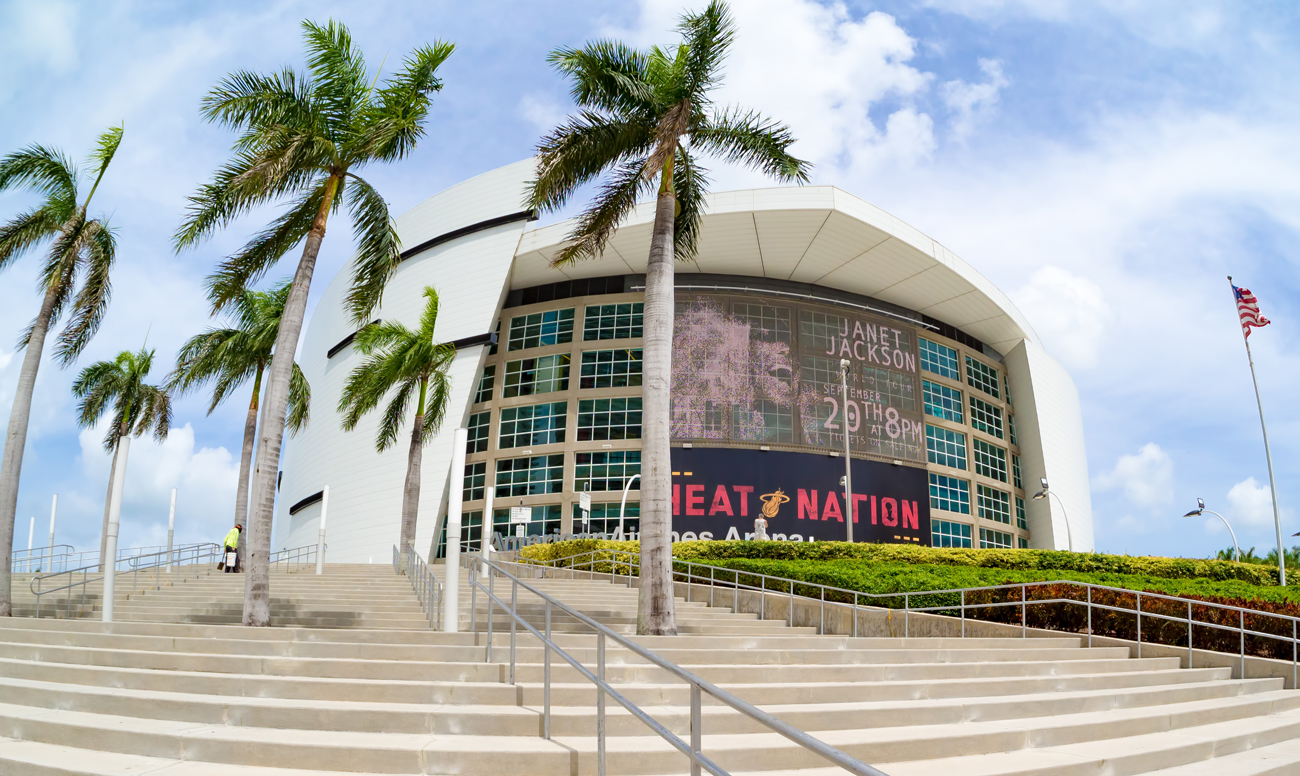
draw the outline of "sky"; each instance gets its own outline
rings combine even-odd
[[[732,0],[739,30],[717,102],[752,107],[789,124],[798,141],[792,151],[814,163],[812,183],[839,186],[904,219],[968,261],[1008,294],[1078,385],[1082,403],[1097,549],[1110,552],[1205,557],[1230,542],[1217,519],[1182,518],[1199,497],[1231,520],[1243,548],[1275,546],[1260,422],[1226,275],[1255,292],[1272,324],[1251,336],[1270,431],[1286,536],[1300,530],[1300,413],[1297,409],[1300,224],[1299,81],[1300,8],[1293,3],[1196,0],[940,0],[861,2]],[[572,108],[565,84],[544,62],[549,50],[614,36],[639,46],[673,43],[673,20],[702,0],[410,2],[243,2],[0,0],[0,154],[41,142],[83,159],[106,126],[125,124],[124,142],[91,206],[120,231],[112,306],[98,335],[74,366],[63,370],[46,358],[39,376],[22,477],[15,547],[26,547],[30,516],[44,544],[53,494],[59,494],[58,542],[97,546],[109,467],[102,427],[79,429],[70,385],[80,367],[144,345],[157,349],[159,381],[182,341],[212,324],[202,284],[211,267],[275,214],[273,208],[249,215],[196,250],[175,255],[170,244],[189,196],[229,154],[232,134],[199,116],[202,95],[230,71],[303,67],[300,20],[336,18],[349,26],[372,66],[392,69],[411,48],[439,39],[455,42],[424,138],[408,160],[366,172],[397,215],[459,180],[528,157],[539,136]],[[247,389],[209,415],[202,394],[177,400],[173,432],[162,444],[140,439],[132,448],[123,510],[122,547],[165,542],[169,494],[177,487],[177,542],[218,541],[231,519]],[[0,422],[6,423],[21,361],[14,341],[38,309],[33,255],[0,274]],[[353,250],[346,220],[335,220],[325,241],[308,309]],[[715,191],[767,184],[750,172],[714,165]],[[0,192],[0,221],[35,203],[28,193]],[[272,281],[293,271],[288,259],[267,277]]]

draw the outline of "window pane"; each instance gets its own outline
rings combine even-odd
[[[485,497],[485,482],[487,462],[478,462],[465,465],[463,492],[463,500],[467,502],[480,500]]]
[[[571,342],[574,322],[574,307],[561,310],[554,310],[515,317],[511,319],[507,350],[510,351]]]
[[[1014,548],[1012,541],[1013,539],[1012,534],[984,528],[980,528],[981,548]]]
[[[957,423],[964,423],[961,391],[923,379],[923,389],[924,407],[926,414]]]
[[[495,379],[495,373],[496,369],[495,364],[484,368],[476,393],[474,401],[476,403],[491,401],[493,394]]]
[[[1024,549],[1029,549],[1029,544],[1028,540],[1022,537],[1018,537],[1018,544],[1019,548]]]
[[[615,339],[638,338],[643,337],[643,302],[587,306],[585,310],[583,340],[590,341]]]
[[[605,451],[601,452],[579,452],[575,454],[575,469],[574,492],[622,491],[627,485],[629,479],[634,475],[640,474],[641,466],[641,451]],[[632,483],[631,490],[639,490],[639,479]]]
[[[495,480],[495,497],[527,496],[562,492],[563,462],[563,454],[525,457],[510,459],[498,459]]]
[[[582,352],[579,387],[583,389],[632,387],[642,385],[642,348],[632,349],[589,351]]]
[[[490,412],[473,413],[469,419],[467,444],[466,453],[470,454],[487,451],[489,447]]]
[[[966,524],[942,520],[932,520],[932,547],[949,547],[972,548],[972,537],[971,526]]]
[[[1015,487],[1023,489],[1019,456],[1012,454],[1013,474],[1013,483]]]
[[[734,317],[743,321],[750,326],[751,338],[765,342],[776,342],[791,343],[792,317],[790,308],[738,302],[731,305]]]
[[[503,398],[508,398],[568,390],[571,354],[558,354],[544,357],[507,362],[503,387]]]
[[[548,535],[558,533],[561,527],[561,505],[539,505],[531,507],[530,523],[524,524],[525,530],[525,535],[532,536]],[[493,509],[493,533],[499,533],[505,536],[516,536],[517,525],[510,525],[510,508]]]
[[[1027,520],[1026,515],[1025,502],[1023,498],[1017,496],[1015,499],[1017,522],[1017,526],[1022,529],[1028,530]]]
[[[642,408],[642,399],[638,397],[580,400],[578,411],[577,434],[578,441],[598,441],[641,438]]]
[[[966,437],[962,433],[926,424],[926,429],[928,461],[931,463],[965,470],[967,466]]]
[[[985,519],[1007,524],[1011,524],[1011,507],[1009,494],[983,485],[978,485],[978,515],[981,519]]]
[[[501,409],[498,447],[502,449],[559,443],[565,442],[567,402],[554,402],[506,408]]]
[[[924,338],[919,338],[919,347],[921,359],[921,368],[950,379],[960,381],[960,376],[956,350],[931,341]]]
[[[929,473],[929,479],[931,508],[964,514],[970,514],[970,505],[969,482],[935,473]]]
[[[976,429],[1000,438],[1004,437],[1001,409],[983,401],[974,396],[970,396],[971,410],[971,425]]]
[[[999,379],[996,370],[979,361],[966,356],[967,382],[972,386],[987,393],[995,398],[1000,398],[999,387]]]
[[[593,503],[588,516],[587,532],[605,534],[614,534],[620,526],[620,501],[610,503]],[[625,535],[639,532],[639,501],[629,501],[623,506],[621,526]],[[579,506],[575,501],[573,505],[573,518],[575,531],[580,530],[582,515]]]
[[[972,440],[974,455],[974,470],[976,474],[996,479],[1004,483],[1008,481],[1006,451],[977,438]]]

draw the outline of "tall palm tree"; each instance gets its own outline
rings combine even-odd
[[[215,312],[226,308],[294,246],[303,243],[302,252],[286,301],[274,348],[276,354],[294,354],[301,330],[310,283],[329,217],[347,205],[357,240],[347,304],[356,322],[366,321],[400,260],[400,244],[385,200],[356,172],[370,163],[399,161],[410,153],[423,134],[432,94],[442,88],[435,71],[453,51],[453,44],[441,42],[414,50],[401,68],[380,86],[378,73],[369,78],[363,56],[344,26],[332,21],[323,26],[304,20],[308,69],[304,75],[287,68],[269,76],[243,71],[229,75],[203,100],[203,117],[240,131],[233,157],[191,198],[187,215],[175,238],[177,250],[193,246],[236,218],[265,203],[288,201],[288,209],[238,252],[221,263],[209,284]],[[269,626],[269,559],[275,488],[291,380],[291,358],[272,358],[259,428],[250,506],[244,625]]]
[[[155,351],[142,349],[138,352],[122,351],[113,361],[99,361],[84,369],[73,382],[72,391],[78,399],[78,424],[83,427],[93,427],[112,404],[112,420],[104,439],[105,450],[113,453],[101,540],[100,557],[101,568],[115,560],[106,556],[107,549],[109,508],[115,471],[127,465],[120,441],[125,437],[137,437],[151,430],[159,442],[167,437],[172,419],[171,398],[165,389],[144,383],[151,369]]]
[[[109,275],[115,256],[115,238],[105,219],[87,217],[89,205],[121,141],[123,130],[119,126],[102,133],[89,162],[94,181],[84,199],[80,199],[77,167],[60,151],[36,144],[0,159],[0,191],[22,187],[42,196],[40,204],[0,226],[0,272],[25,253],[49,242],[39,279],[42,301],[36,317],[19,339],[19,347],[26,349],[19,376],[0,463],[0,616],[11,615],[10,578],[11,553],[19,483],[34,388],[46,336],[66,311],[70,316],[54,350],[57,361],[64,366],[72,362],[97,331],[111,296]]]
[[[534,209],[548,212],[561,208],[581,185],[605,177],[594,200],[578,218],[569,243],[552,261],[556,267],[600,255],[610,237],[643,195],[657,190],[654,226],[648,260],[644,310],[643,440],[641,494],[641,576],[637,633],[661,635],[676,634],[672,586],[669,504],[671,496],[669,431],[671,356],[674,304],[674,258],[694,256],[708,178],[697,157],[705,154],[749,166],[782,181],[806,182],[809,165],[787,153],[794,139],[786,127],[747,109],[715,107],[709,94],[720,85],[722,65],[735,31],[726,3],[714,0],[700,13],[684,15],[678,27],[682,40],[674,47],[639,51],[615,41],[597,41],[579,49],[558,48],[548,60],[572,81],[572,95],[580,110],[542,139],[538,147],[539,169],[528,196]]]
[[[251,377],[253,387],[246,417],[233,525],[247,525],[248,491],[256,435],[259,400],[264,372],[271,361],[276,338],[290,288],[290,281],[286,279],[266,291],[246,290],[231,303],[233,328],[209,329],[185,342],[178,354],[176,367],[165,382],[166,389],[177,397],[209,383],[213,386],[208,415]],[[289,396],[288,427],[291,433],[301,430],[309,419],[310,386],[296,362],[292,371]],[[242,564],[244,557],[247,531],[240,532],[238,552]]]
[[[436,344],[433,338],[439,307],[438,293],[428,286],[423,293],[427,301],[418,330],[412,330],[399,323],[387,322],[363,328],[356,337],[355,347],[367,357],[348,377],[339,405],[345,431],[352,431],[363,416],[375,408],[396,388],[383,414],[376,443],[378,451],[382,453],[396,442],[412,398],[417,399],[408,453],[408,468],[404,487],[399,544],[401,551],[401,569],[405,574],[408,552],[414,540],[421,484],[420,473],[423,445],[427,440],[426,429],[436,432],[444,419],[450,388],[447,371],[455,355],[455,348],[447,344]],[[451,480],[453,488],[457,481],[454,475]]]

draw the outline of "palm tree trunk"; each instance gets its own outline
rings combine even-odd
[[[57,294],[57,288],[51,285],[47,290],[27,344],[23,362],[19,375],[4,444],[3,457],[0,461],[0,616],[12,616],[10,582],[13,540],[20,475],[28,428],[35,382]]]
[[[427,385],[427,378],[421,381],[417,414],[414,421],[408,458],[408,467],[403,495],[402,516],[399,546],[401,550],[400,559],[400,569],[403,574],[407,572],[408,552],[413,543],[415,535],[421,484],[421,470],[424,420]],[[449,487],[457,487],[457,480],[453,472]]]
[[[101,542],[99,554],[99,572],[103,573],[105,569],[108,535],[108,526],[112,492],[114,477],[118,464],[120,449],[120,444],[115,444],[114,448],[107,489],[101,531]]]
[[[252,395],[246,417],[237,494],[234,525],[246,526],[249,500],[249,487],[252,465],[252,459],[256,438],[260,388],[263,375],[264,365],[259,363],[256,372]],[[243,571],[246,557],[246,544],[247,530],[242,530],[239,535],[237,554],[238,561],[237,568]]]
[[[329,177],[322,203],[307,238],[282,314],[270,368],[258,439],[252,501],[249,508],[245,601],[242,621],[245,626],[265,627],[270,625],[269,598],[269,560],[277,475],[280,458],[294,356],[302,327],[310,284],[341,172]]]
[[[670,388],[674,306],[674,226],[676,200],[672,185],[672,157],[665,166],[658,199],[647,272],[644,308],[644,339],[643,422],[641,486],[640,581],[637,633],[644,635],[676,635],[671,559]]]

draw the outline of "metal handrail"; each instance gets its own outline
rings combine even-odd
[[[294,548],[287,548],[271,553],[268,560],[268,566],[278,567],[282,565],[294,565],[298,566],[315,564],[318,545],[314,543]]]
[[[432,628],[442,630],[442,612],[443,590],[442,585],[421,556],[412,548],[408,548],[407,575]],[[401,554],[395,545],[393,551],[393,565],[395,573],[401,574],[400,562]]]
[[[541,641],[544,648],[544,703],[542,737],[551,739],[551,652],[555,653],[597,686],[597,769],[599,776],[606,776],[605,695],[609,696],[690,760],[692,776],[700,776],[701,768],[716,776],[729,776],[728,772],[702,753],[702,697],[704,693],[851,773],[861,776],[886,776],[882,772],[784,722],[694,674],[525,582],[505,569],[503,565],[520,566],[525,564],[493,562],[478,555],[462,556],[462,563],[468,568],[472,596],[482,589],[488,601],[486,662],[492,662],[494,605],[501,607],[511,617],[510,662],[510,682],[515,684],[516,632],[520,624]],[[684,741],[615,689],[605,678],[605,647],[607,638],[690,685],[690,743]],[[595,674],[552,640],[552,609],[557,609],[591,628],[597,636],[597,664]],[[519,587],[537,596],[545,602],[545,633],[541,632],[517,612]],[[494,580],[499,575],[511,580],[511,597],[508,605],[494,593]],[[489,570],[486,585],[478,578],[483,563]],[[471,613],[475,612],[476,601],[471,600]]]
[[[139,592],[139,572],[158,569],[170,565],[180,566],[191,565],[198,567],[201,562],[214,560],[223,552],[223,548],[215,544],[207,543],[172,549],[170,553],[166,551],[150,553],[131,558],[119,559],[118,563],[127,562],[132,576],[132,591],[128,595]],[[81,607],[85,606],[88,585],[104,579],[99,562],[79,568],[34,576],[29,586],[36,599],[35,617],[40,618],[41,596],[81,587]],[[66,584],[46,589],[45,582],[65,575],[70,581]],[[162,588],[161,576],[155,572],[154,582],[147,589]],[[65,598],[65,616],[69,616],[72,596],[70,591]],[[81,574],[81,580],[71,581],[76,574]],[[154,559],[148,563],[140,562],[150,558]],[[91,573],[99,575],[92,578]]]
[[[66,544],[46,545],[48,546],[12,550],[10,568],[15,573],[32,573],[32,567],[37,566],[35,573],[39,573],[43,570],[48,571],[57,561],[66,565],[67,559],[75,553],[75,548]],[[21,563],[26,566],[24,572],[19,572],[18,568]]]
[[[1186,624],[1188,629],[1188,668],[1192,667],[1194,658],[1193,626],[1237,633],[1241,677],[1245,677],[1245,636],[1263,637],[1292,645],[1293,687],[1300,687],[1300,617],[1183,597],[1067,580],[1056,580],[988,586],[888,593],[870,593],[766,574],[673,558],[674,574],[686,577],[683,581],[710,585],[710,606],[713,602],[715,588],[755,591],[760,594],[760,619],[765,619],[767,594],[815,602],[820,605],[819,633],[825,633],[825,607],[829,605],[852,610],[852,636],[856,637],[861,599],[903,599],[904,636],[910,635],[910,614],[931,613],[947,616],[959,611],[963,638],[968,609],[1020,608],[1022,637],[1027,637],[1027,612],[1030,605],[1063,603],[1087,607],[1087,645],[1092,646],[1092,609],[1135,614],[1138,658],[1142,651],[1142,621],[1144,617]],[[585,559],[590,578],[594,578],[596,563],[611,563],[610,580],[615,583],[620,565],[627,569],[630,587],[634,568],[639,574],[639,554],[624,550],[605,549],[590,551],[547,561],[523,559],[524,564],[556,569],[581,570],[579,560]],[[1056,585],[1073,587],[1085,593],[1085,600],[1070,598],[1029,598],[1028,589]],[[1255,617],[1265,617],[1291,624],[1291,635],[1264,632],[1245,627],[1246,614]],[[1020,600],[967,603],[968,593],[1020,590]],[[1186,606],[1187,615],[1178,617],[1142,609],[1142,599],[1170,602]],[[1236,626],[1194,619],[1194,611],[1197,607],[1237,614]],[[1094,600],[1094,590],[1136,597],[1134,609],[1109,605]],[[911,606],[912,597],[954,594],[960,599],[951,605]],[[827,599],[827,593],[852,596],[852,602]],[[818,591],[817,597],[796,592],[798,588],[812,588]],[[760,579],[759,585],[740,582],[741,575]],[[731,572],[732,580],[717,580],[718,571]],[[708,577],[696,571],[697,566],[709,569]],[[793,625],[793,604],[788,611],[789,623]],[[785,589],[769,588],[769,580]],[[737,597],[733,597],[732,605],[735,610]]]

